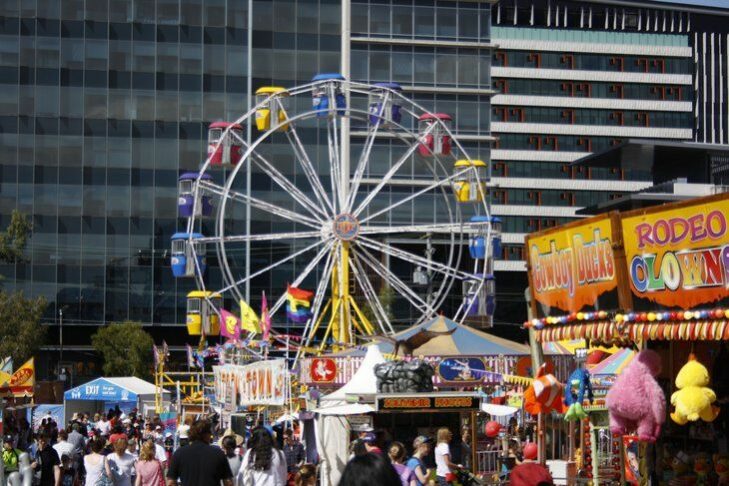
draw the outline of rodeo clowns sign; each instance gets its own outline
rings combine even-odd
[[[618,307],[616,260],[613,252],[614,230],[615,226],[611,215],[605,215],[569,224],[555,229],[529,235],[526,240],[528,256],[530,286],[538,317],[563,312],[578,312],[583,310],[604,309],[614,309]]]
[[[722,195],[661,207],[629,212],[622,215],[622,230],[629,282],[633,297],[633,307],[636,311],[655,309],[657,304],[669,308],[689,309],[698,306],[729,305],[729,194]]]

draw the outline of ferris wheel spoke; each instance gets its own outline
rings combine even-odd
[[[473,278],[473,276],[465,272],[451,268],[445,265],[407,251],[387,245],[375,240],[360,235],[356,240],[359,245],[375,250],[409,263],[416,263],[436,272],[440,273],[449,277],[456,278],[460,280],[468,280]]]
[[[351,211],[358,191],[367,166],[373,145],[382,122],[382,118],[378,116],[375,123],[370,126],[366,140],[361,154],[351,183],[351,187],[345,209],[346,213]],[[385,106],[388,102],[391,94],[387,91],[381,106]]]
[[[320,231],[308,231],[271,233],[259,234],[222,236],[222,238],[216,237],[204,237],[196,239],[195,241],[206,243],[213,243],[221,240],[226,243],[261,241],[276,241],[292,239],[309,239],[314,238],[321,239],[323,233]]]
[[[220,290],[219,293],[223,293],[247,282],[261,275],[271,271],[283,264],[294,259],[299,256],[304,254],[314,249],[323,243],[320,242],[316,242],[282,259],[235,282]],[[316,256],[313,261],[317,261],[321,259],[320,255],[325,254],[331,247],[333,243],[329,242]]]
[[[298,223],[314,228],[321,228],[322,222],[262,200],[231,189],[226,192],[224,188],[208,181],[201,181],[200,185],[202,189],[218,195],[222,197],[227,197],[233,200],[241,202],[278,216],[293,222]]]
[[[290,285],[297,288],[318,264],[323,257],[328,253],[331,253],[331,251],[336,242],[335,240],[330,240],[326,245],[312,261],[310,261],[304,269]],[[271,308],[270,314],[274,315],[286,301],[286,293],[284,292],[281,297],[277,300]]]
[[[371,283],[367,278],[366,273],[356,253],[351,253],[350,266],[355,279],[364,293],[368,304],[372,306],[373,313],[378,322],[379,326],[384,334],[390,333],[394,334],[394,330],[380,301]]]
[[[433,233],[450,234],[456,232],[467,232],[473,228],[478,227],[474,224],[464,223],[435,223],[431,224],[421,224],[394,226],[365,226],[359,228],[358,235],[373,235],[386,234],[415,233],[420,234]]]
[[[341,183],[341,175],[340,171],[341,167],[339,143],[338,136],[337,119],[336,115],[328,118],[327,123],[327,138],[330,166],[330,178],[332,193],[332,200],[335,208],[343,208],[340,181]],[[339,211],[335,209],[335,213]]]
[[[360,225],[383,214],[388,213],[394,209],[422,195],[434,190],[447,184],[450,185],[451,181],[466,174],[471,168],[459,171],[444,179],[437,181],[430,185],[404,198],[399,200],[392,204],[360,220]]]
[[[361,253],[363,262],[388,281],[388,284],[402,296],[416,309],[426,315],[433,315],[437,313],[428,303],[419,296],[404,282],[391,271],[388,269],[363,247],[360,246],[357,251]]]
[[[297,202],[307,209],[314,217],[318,219],[322,218],[327,219],[329,218],[325,211],[316,204],[300,190],[287,178],[270,163],[264,156],[253,150],[250,159],[252,161],[272,179],[275,183],[295,197]],[[250,150],[248,144],[239,136],[235,134],[234,135],[246,150]]]
[[[370,203],[379,193],[382,189],[392,178],[398,171],[402,167],[418,148],[418,142],[411,144],[405,153],[390,169],[385,175],[378,185],[371,191],[368,194],[353,213],[356,218]],[[435,125],[433,125],[424,132],[423,136],[428,135]]]
[[[318,201],[324,207],[328,207],[333,215],[335,212],[332,203],[327,196],[327,194],[318,176],[317,171],[314,167],[302,142],[296,130],[294,122],[289,125],[289,129],[286,133],[289,141],[296,155]]]

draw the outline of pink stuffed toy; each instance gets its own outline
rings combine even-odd
[[[666,420],[666,401],[664,393],[655,379],[661,370],[661,360],[659,355],[652,350],[644,349],[638,353],[633,360],[618,377],[606,396],[606,403],[610,417],[610,428],[611,432],[623,435],[632,433],[637,430],[640,441],[655,442],[660,434],[661,426]]]

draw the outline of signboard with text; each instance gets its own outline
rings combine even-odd
[[[633,308],[637,311],[654,309],[658,306],[685,309],[697,307],[725,305],[729,304],[729,201],[729,193],[716,196],[627,213],[621,216],[621,221],[628,279],[633,297]]]
[[[260,405],[280,406],[284,404],[287,389],[288,371],[285,360],[281,359],[261,361],[244,365],[225,365],[213,367],[214,379],[215,400],[229,409]]]
[[[376,411],[381,412],[460,412],[476,411],[480,410],[481,398],[475,395],[452,395],[438,394],[430,395],[424,394],[402,395],[378,395],[376,398]]]
[[[613,219],[610,214],[596,217],[568,224],[555,229],[529,235],[526,240],[528,258],[530,287],[535,304],[537,317],[587,310],[601,309],[606,310],[618,308],[618,281],[616,259],[613,251],[614,229]]]

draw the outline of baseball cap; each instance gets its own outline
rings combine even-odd
[[[376,435],[372,432],[367,432],[361,438],[363,442],[368,443],[374,443],[376,440]]]
[[[413,447],[416,448],[423,444],[431,442],[430,438],[424,435],[419,435],[421,436],[416,437],[414,441],[413,442]]]
[[[11,445],[14,441],[12,435],[5,435],[3,438],[3,442],[6,443],[11,443]]]

